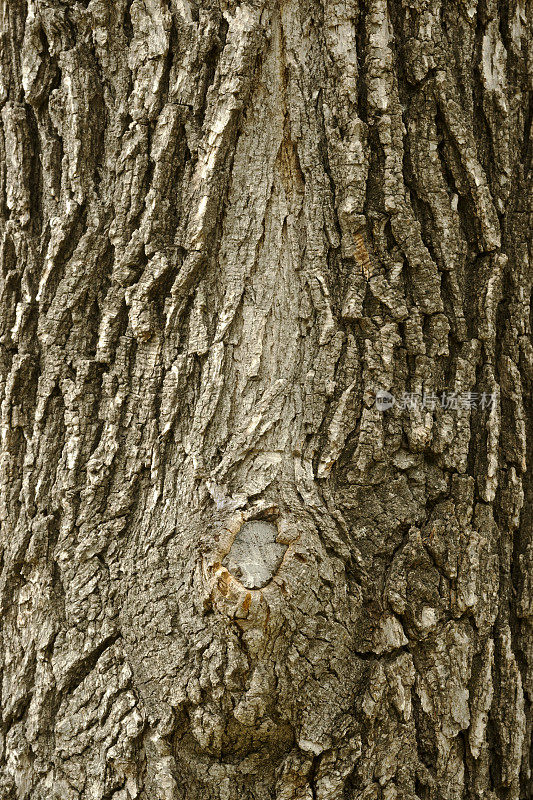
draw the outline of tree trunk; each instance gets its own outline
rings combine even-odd
[[[301,0],[197,5],[196,0],[0,0],[0,108],[1,650],[0,799],[5,800],[396,800],[525,800],[532,796],[533,604],[532,376],[529,147],[532,11],[525,0]]]

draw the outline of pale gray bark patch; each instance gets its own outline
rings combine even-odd
[[[276,527],[273,523],[261,520],[252,520],[243,523],[235,538],[230,551],[223,562],[231,573],[240,580],[245,587],[252,589],[261,588],[269,582],[277,570],[287,549],[286,546],[276,541],[278,532]]]

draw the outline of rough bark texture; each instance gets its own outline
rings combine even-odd
[[[529,145],[532,32],[527,0],[292,0],[218,4],[193,0],[0,0],[0,88],[1,674],[0,797],[4,800],[337,800],[525,800],[532,796],[531,757],[533,670],[532,374]],[[487,393],[497,398],[491,408],[376,408],[373,391]]]

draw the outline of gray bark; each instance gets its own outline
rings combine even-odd
[[[298,0],[197,5],[196,0],[0,0],[0,366],[1,680],[0,795],[1,800],[378,800],[525,800],[532,796],[533,602],[531,251],[530,111],[532,8],[525,0]],[[376,407],[378,392],[495,396],[491,407]]]

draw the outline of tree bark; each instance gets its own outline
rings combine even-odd
[[[532,797],[533,611],[531,217],[531,7],[523,0],[295,0],[198,5],[195,0],[0,0],[0,88],[1,672],[0,799],[77,800],[525,800]]]

